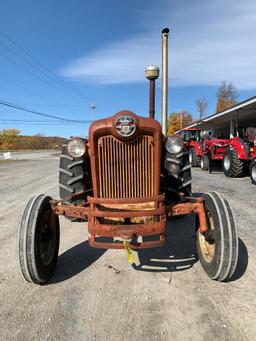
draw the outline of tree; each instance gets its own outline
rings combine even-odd
[[[171,135],[175,133],[175,132],[192,123],[193,122],[192,115],[188,112],[185,110],[180,111],[182,112],[174,112],[169,116],[168,123],[167,135]]]
[[[236,86],[231,82],[223,81],[222,82],[216,94],[217,98],[217,102],[216,111],[217,113],[227,109],[235,105],[237,102],[238,95]]]
[[[203,97],[202,97],[198,99],[197,99],[196,103],[197,111],[198,111],[200,120],[202,120],[203,116],[205,116],[206,112],[206,107],[207,109],[208,104],[207,100]]]
[[[6,149],[10,148],[16,139],[17,139],[20,132],[18,129],[14,128],[10,128],[8,129],[4,129],[0,131],[0,148],[2,149]]]

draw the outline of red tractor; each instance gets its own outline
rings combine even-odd
[[[58,257],[60,228],[59,215],[88,223],[89,243],[91,247],[110,249],[126,249],[129,263],[133,263],[132,251],[162,246],[166,242],[167,220],[183,215],[194,215],[197,251],[203,269],[211,279],[222,281],[230,279],[235,272],[238,255],[238,239],[233,214],[227,199],[217,192],[206,193],[199,197],[191,195],[191,166],[188,152],[180,136],[176,135],[170,137],[166,137],[168,75],[167,71],[168,29],[163,29],[162,34],[163,58],[163,68],[162,127],[154,117],[155,80],[159,74],[159,67],[150,66],[146,70],[146,75],[150,82],[150,117],[141,117],[128,110],[121,111],[112,116],[95,121],[90,127],[88,140],[80,138],[73,138],[67,141],[61,152],[59,174],[60,199],[55,200],[43,194],[31,198],[24,209],[19,226],[18,250],[21,272],[28,282],[39,284],[47,283],[53,275]]]
[[[225,152],[227,148],[228,148],[230,144],[230,140],[228,139],[219,138],[218,134],[217,133],[210,130],[203,133],[203,150],[201,160],[201,169],[204,170],[208,170],[211,172],[212,167],[211,166],[213,162],[218,162],[222,160]]]
[[[256,127],[248,127],[248,128],[237,131],[237,136],[231,138],[229,148],[227,148],[224,154],[223,161],[223,170],[225,175],[229,177],[240,177],[246,174],[249,168],[250,170],[250,176],[253,184],[256,184],[256,164],[255,160],[256,156]]]
[[[179,132],[179,135],[183,138],[185,145],[189,152],[189,159],[192,166],[193,167],[199,167],[200,165],[201,158],[202,154],[203,146],[200,136],[200,131],[202,131],[198,128],[185,128]]]

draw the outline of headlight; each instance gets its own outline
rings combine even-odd
[[[70,140],[67,145],[67,149],[69,154],[73,157],[76,158],[80,157],[84,155],[86,150],[85,142],[81,139],[77,138]]]
[[[177,154],[182,151],[184,144],[182,140],[179,136],[171,136],[173,137],[168,137],[165,144],[166,149],[169,153],[173,154]]]

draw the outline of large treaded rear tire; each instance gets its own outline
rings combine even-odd
[[[235,223],[232,210],[226,198],[217,192],[211,192],[203,195],[205,202],[205,209],[207,221],[210,230],[204,234],[202,234],[197,230],[197,249],[200,262],[204,270],[211,279],[222,281],[230,279],[234,273],[236,268],[238,256],[238,240]]]
[[[51,197],[47,196],[41,194],[32,198],[28,203],[25,208],[22,215],[19,227],[18,244],[18,252],[20,267],[22,273],[25,279],[29,282],[37,284],[43,284],[49,281],[55,270],[58,255],[60,234],[59,227],[59,218],[52,209],[50,203]]]
[[[86,164],[86,156],[84,156],[77,158],[70,156],[67,150],[67,144],[63,144],[62,151],[60,156],[59,171],[59,191],[61,200],[73,205],[80,205],[85,199],[85,195],[84,191],[89,188],[89,184],[85,177],[89,178],[89,167],[84,167],[89,165]],[[76,193],[76,196],[71,196]],[[86,168],[88,168],[86,174]]]
[[[164,182],[164,187],[170,189],[170,191],[178,193],[182,193],[186,196],[191,196],[192,188],[191,184],[192,180],[191,173],[191,164],[189,160],[189,155],[188,151],[184,149],[184,150],[177,154],[173,154],[167,153],[165,158],[164,167],[166,171]]]
[[[189,148],[189,159],[192,166],[193,167],[200,167],[200,162],[201,158],[196,153],[196,151],[194,147],[190,147],[192,148]]]
[[[237,153],[235,149],[231,148],[227,148],[224,154],[224,156],[222,160],[222,166],[224,173],[227,177],[239,177],[244,175],[245,171],[245,166],[244,162],[240,160]]]

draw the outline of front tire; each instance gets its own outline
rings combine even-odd
[[[244,166],[245,168],[244,162],[240,160],[237,153],[235,149],[231,148],[227,148],[225,151],[224,156],[222,161],[222,165],[224,173],[227,177],[239,177],[243,175],[245,171]]]
[[[209,169],[209,165],[210,161],[209,160],[209,156],[207,155],[203,155],[201,158],[201,169],[205,171],[208,171]]]
[[[203,194],[205,201],[205,209],[206,217],[209,229],[206,233],[202,234],[197,229],[197,249],[201,265],[208,276],[212,279],[220,281],[224,281],[230,279],[234,273],[236,268],[238,255],[238,239],[236,229],[235,222],[231,208],[226,198],[217,192]]]
[[[57,261],[59,246],[59,219],[52,209],[50,203],[51,197],[43,195],[39,195],[34,197],[29,201],[24,210],[20,221],[18,241],[18,254],[21,271],[25,279],[29,282],[37,284],[43,284],[49,281],[53,274],[54,273]]]
[[[189,160],[193,168],[194,167],[200,167],[200,155],[199,157],[196,153],[196,151],[194,147],[190,147],[192,148],[189,148]]]
[[[250,167],[250,176],[252,184],[256,185],[256,159],[252,161]]]

